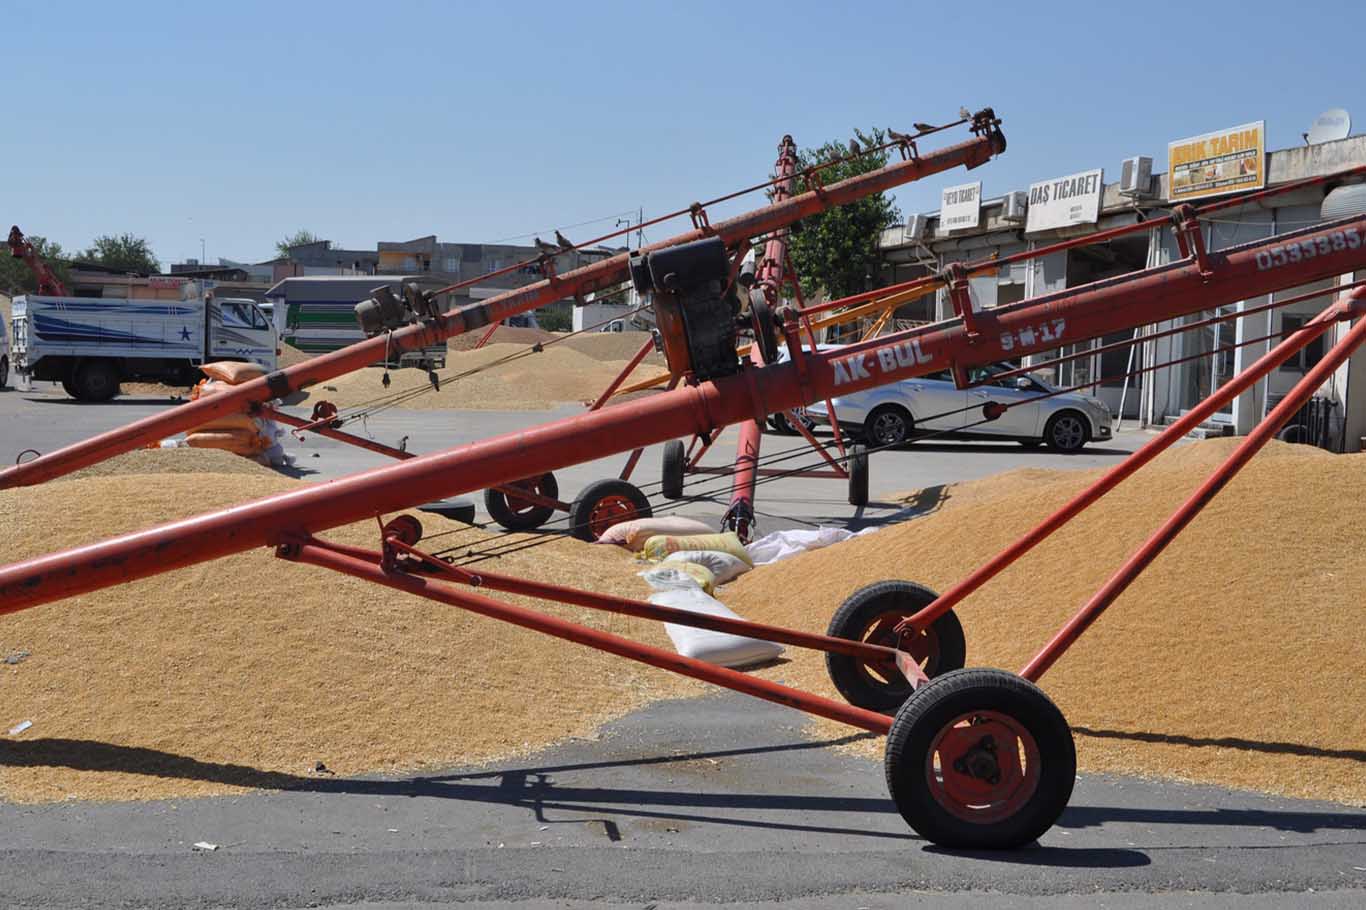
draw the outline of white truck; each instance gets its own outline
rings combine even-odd
[[[11,365],[27,381],[57,381],[77,400],[97,402],[115,398],[123,381],[148,381],[188,386],[199,380],[201,363],[226,360],[253,361],[272,371],[277,367],[278,337],[274,326],[251,299],[212,299],[195,292],[176,300],[66,297],[23,295],[12,299]]]

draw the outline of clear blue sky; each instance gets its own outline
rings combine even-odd
[[[850,135],[852,128],[950,120],[960,107],[995,106],[1010,144],[1006,155],[978,171],[987,196],[1096,166],[1112,181],[1124,156],[1149,153],[1164,171],[1167,140],[1265,118],[1271,148],[1294,145],[1320,110],[1340,105],[1355,114],[1354,132],[1366,131],[1366,83],[1360,58],[1366,3],[1185,2],[1181,3],[615,3],[315,2],[48,2],[6,3],[0,26],[7,86],[0,220],[80,249],[97,234],[128,231],[148,237],[163,263],[199,256],[202,236],[209,257],[257,260],[272,256],[274,240],[298,228],[359,248],[434,233],[449,241],[491,241],[644,208],[648,216],[751,183],[769,173],[779,136],[789,131],[803,147]],[[902,212],[937,208],[939,186],[962,181],[961,172],[899,191]],[[602,224],[566,232],[580,240]]]

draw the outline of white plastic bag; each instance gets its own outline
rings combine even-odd
[[[844,529],[831,527],[821,527],[814,530],[789,530],[773,532],[747,545],[746,551],[755,566],[770,564],[806,551],[826,547],[873,531],[877,528],[868,528],[856,533]]]
[[[666,631],[679,654],[722,666],[735,668],[761,663],[776,658],[785,649],[777,643],[666,622]],[[694,582],[692,586],[659,591],[648,597],[651,603],[701,614],[737,619],[741,618],[722,603],[704,593]]]
[[[742,560],[726,552],[710,550],[685,550],[672,553],[665,557],[661,565],[672,563],[692,563],[704,566],[712,572],[716,584],[725,584],[752,568]]]

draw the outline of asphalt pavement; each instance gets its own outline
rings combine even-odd
[[[606,726],[595,741],[566,743],[527,758],[417,777],[342,779],[325,775],[259,773],[259,791],[238,797],[104,804],[0,805],[0,905],[19,907],[304,907],[389,908],[417,906],[690,908],[725,904],[796,907],[1142,907],[1154,902],[1183,907],[1366,906],[1366,812],[1350,807],[1128,777],[1082,775],[1067,812],[1035,847],[1007,853],[946,852],[913,836],[887,798],[881,765],[804,735],[802,714],[734,694],[712,697],[660,703]],[[908,510],[889,494],[1030,466],[1080,467],[1114,463],[1147,436],[1123,432],[1114,442],[1071,458],[1004,444],[934,443],[873,456],[871,504],[855,511],[840,481],[785,478],[760,488],[760,531],[823,523],[856,526],[904,518]],[[126,398],[102,407],[67,403],[59,393],[0,391],[0,458],[8,460],[22,448],[50,449],[171,406],[165,401]],[[555,413],[390,411],[355,429],[415,451],[432,451],[580,411],[567,407]],[[387,461],[367,453],[314,439],[289,445],[304,480],[325,480]],[[623,455],[560,471],[562,495],[620,471]],[[157,773],[209,780],[239,776],[241,770],[168,755]],[[695,489],[717,491],[687,504],[684,513],[716,519],[725,505],[728,480],[710,477]],[[92,743],[90,761],[118,767],[120,747]],[[13,754],[38,763],[55,759],[37,738]],[[642,459],[640,483],[658,480],[658,447]],[[764,452],[775,455],[799,444],[770,434]],[[723,464],[734,432],[719,439],[711,463]]]

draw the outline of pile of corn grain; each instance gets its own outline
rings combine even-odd
[[[401,401],[400,407],[418,409],[549,409],[557,404],[595,400],[626,364],[626,358],[614,360],[575,349],[569,341],[534,353],[526,344],[491,344],[476,350],[450,352],[443,375],[449,377],[439,388]],[[367,368],[307,389],[307,397],[312,400],[327,399],[343,409],[376,402],[401,391],[430,388],[425,374],[415,370],[390,370],[391,386],[383,387],[383,369]],[[642,364],[631,375],[641,379],[660,372],[657,365]],[[593,342],[584,346],[604,348],[604,353],[611,353],[610,342]],[[457,374],[472,370],[477,371],[454,379]],[[506,362],[500,362],[513,355],[522,355]]]
[[[310,776],[317,762],[339,775],[456,764],[518,754],[570,737],[589,736],[604,722],[653,700],[699,692],[700,685],[598,652],[322,570],[286,562],[261,549],[0,618],[0,797],[17,801],[148,798],[228,792],[239,787],[289,787]],[[291,489],[299,483],[219,451],[179,449],[134,452],[90,476],[0,493],[0,525],[6,529],[8,563]],[[641,594],[643,585],[620,550],[564,540],[478,563],[492,570],[624,594]],[[569,607],[549,607],[550,612],[667,648],[669,641],[657,624]],[[471,548],[496,535],[423,514],[430,548]],[[324,536],[373,547],[377,529],[371,520]],[[33,725],[17,735],[4,734],[27,720]]]
[[[1086,770],[1157,775],[1344,802],[1366,803],[1366,639],[1361,634],[1366,567],[1362,528],[1366,515],[1366,455],[1333,456],[1309,447],[1273,443],[1245,469],[1040,681],[1075,728],[1080,766]],[[1097,476],[1097,472],[1023,470],[946,488],[917,500],[932,503],[928,514],[894,527],[747,574],[722,592],[725,602],[746,618],[822,632],[834,608],[853,590],[876,579],[904,577],[943,591],[1012,542]],[[966,601],[956,610],[965,628],[969,665],[1019,670],[1228,452],[1237,440],[1214,440],[1174,449],[1125,483]],[[789,650],[788,681],[836,697],[818,653]],[[857,744],[856,749],[880,756],[881,739]],[[816,723],[823,735],[844,731],[834,724]]]

